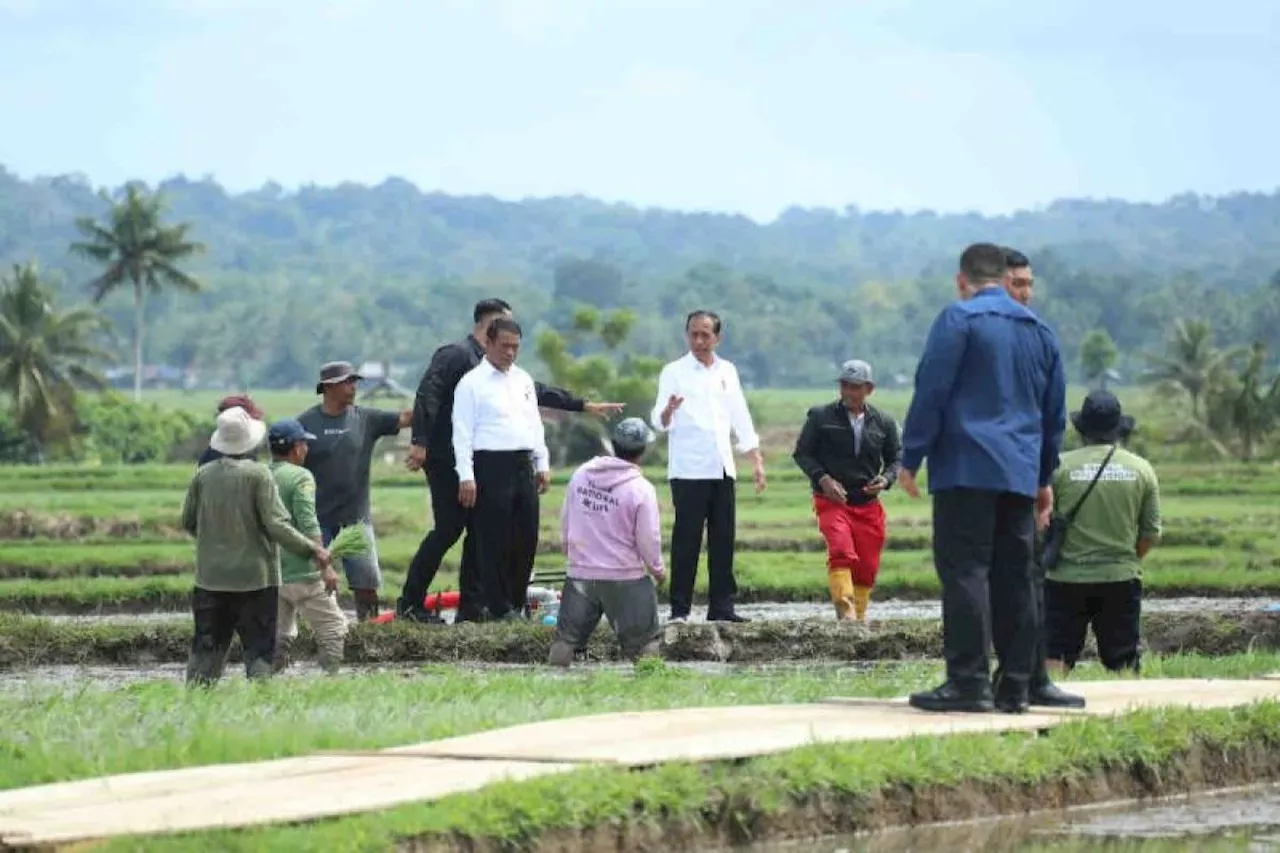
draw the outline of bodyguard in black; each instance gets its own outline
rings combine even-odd
[[[411,469],[425,468],[433,515],[433,528],[422,540],[410,564],[397,607],[397,616],[427,622],[439,620],[423,607],[424,599],[445,555],[466,531],[470,511],[457,502],[458,484],[452,440],[452,414],[455,388],[463,376],[482,361],[485,349],[481,343],[492,320],[511,316],[511,306],[500,298],[478,301],[473,310],[474,329],[464,339],[438,347],[420,381],[413,410],[412,443],[408,464]],[[474,542],[468,535],[463,544],[460,581],[461,601],[455,621],[475,620],[480,608],[476,582]],[[611,403],[589,403],[565,390],[535,382],[539,407],[595,414],[618,410],[622,406]]]

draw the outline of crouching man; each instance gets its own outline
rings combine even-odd
[[[1160,537],[1162,526],[1158,478],[1148,460],[1120,446],[1134,428],[1134,419],[1124,414],[1119,400],[1108,391],[1090,391],[1079,411],[1072,414],[1071,420],[1085,446],[1063,454],[1054,482],[1054,511],[1064,516],[1076,512],[1067,530],[1056,565],[1047,568],[1044,594],[1047,671],[1054,675],[1072,670],[1082,650],[1089,627],[1094,630],[1100,662],[1111,672],[1140,670],[1141,562]]]
[[[336,673],[342,661],[348,622],[336,598],[338,576],[331,566],[319,569],[304,557],[285,552],[281,554],[281,585],[279,594],[275,672],[289,666],[289,654],[297,635],[297,618],[300,614],[308,623],[316,639],[319,665],[327,673]],[[310,442],[316,439],[295,419],[285,419],[272,424],[268,434],[272,460],[270,467],[282,501],[295,528],[317,544],[322,544],[322,532],[315,509],[316,484],[313,474],[303,466]]]
[[[654,435],[642,419],[629,417],[618,424],[612,435],[613,456],[598,456],[580,466],[570,478],[561,514],[561,534],[567,560],[566,578],[555,636],[549,655],[550,665],[569,666],[576,652],[583,650],[604,614],[619,641],[623,655],[629,660],[658,655],[660,631],[656,585],[664,582],[666,571],[662,559],[660,523],[656,489],[644,476],[639,464]]]
[[[221,457],[199,468],[189,486],[182,509],[182,527],[196,539],[195,582],[192,598],[194,632],[187,672],[187,684],[208,684],[220,679],[233,634],[240,637],[247,676],[252,679],[269,677],[275,653],[280,569],[278,546],[314,560],[321,569],[330,565],[329,551],[300,533],[291,524],[268,466],[248,458],[264,439],[268,426],[237,406],[220,413],[210,445]]]

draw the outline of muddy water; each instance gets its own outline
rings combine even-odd
[[[858,836],[737,848],[752,853],[912,853],[916,851],[983,851],[987,853],[1038,851],[1049,853],[1092,853],[1127,851],[1134,853],[1171,853],[1175,851],[1280,851],[1280,788],[1271,787],[1192,796],[1144,804],[1110,805],[961,824],[933,825]]]
[[[1148,599],[1143,602],[1144,611],[1150,613],[1201,613],[1234,612],[1242,610],[1265,610],[1277,606],[1280,599],[1256,597],[1244,598],[1188,598]],[[744,616],[761,621],[797,621],[815,619],[829,621],[834,615],[830,604],[800,602],[740,604],[736,609]],[[939,600],[908,601],[889,599],[872,602],[868,616],[872,619],[903,619],[936,620],[941,618],[941,605]],[[86,615],[46,615],[52,621],[87,624],[101,623],[134,624],[180,621],[191,618],[185,611],[132,614]],[[690,622],[705,622],[705,609],[696,608]],[[347,616],[354,622],[354,611],[349,611]],[[451,613],[445,612],[446,620],[452,620]]]

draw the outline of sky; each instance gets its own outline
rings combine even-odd
[[[97,185],[210,175],[232,190],[405,178],[424,190],[514,198],[580,194],[647,207],[738,212],[766,222],[790,206],[998,214],[1041,207],[1060,197],[1159,201],[1180,193],[1273,192],[1279,185],[1280,3],[1270,0],[556,0],[0,0],[0,165],[24,177],[79,172]]]

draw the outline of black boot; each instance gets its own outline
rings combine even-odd
[[[1029,701],[1031,705],[1044,707],[1065,708],[1083,708],[1087,705],[1084,697],[1064,691],[1058,687],[1045,675],[1042,681],[1038,681],[1033,684],[1029,692]]]
[[[932,691],[910,694],[909,704],[918,709],[931,712],[971,712],[982,713],[994,711],[994,705],[989,685],[985,685],[963,688],[952,681],[948,681]]]
[[[356,606],[357,621],[361,622],[370,620],[378,616],[380,611],[380,603],[378,597],[377,590],[371,589],[353,589],[353,595]]]
[[[1029,693],[1029,687],[1026,681],[1002,677],[996,683],[994,694],[994,705],[996,709],[1004,713],[1025,713],[1029,708],[1030,704]]]

